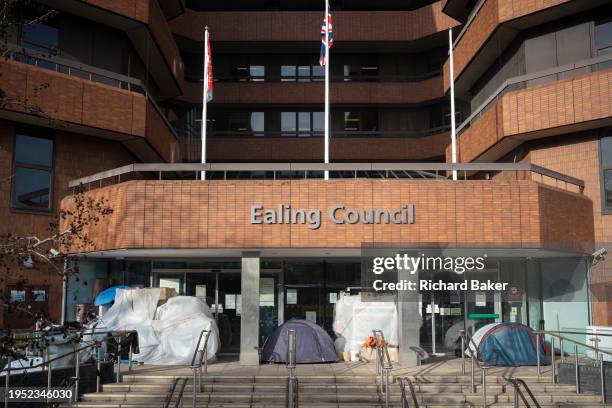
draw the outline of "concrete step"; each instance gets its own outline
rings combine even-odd
[[[202,408],[286,408],[284,402],[275,404],[265,403],[199,403],[195,406]],[[383,408],[385,404],[379,403],[375,404],[371,403],[351,403],[347,404],[339,403],[308,403],[300,402],[300,408],[347,408],[351,407],[360,408]],[[135,403],[98,403],[83,402],[79,403],[79,408],[141,408],[162,407],[162,403],[154,405],[147,403],[133,404]],[[572,407],[589,408],[602,408],[602,403],[588,403],[580,402],[578,403],[540,403],[542,408],[568,408]],[[420,408],[472,408],[482,406],[471,403],[448,403],[440,404],[432,403],[424,404],[420,403]],[[501,403],[497,402],[488,404],[490,408],[514,408],[514,403]],[[389,408],[402,408],[401,403],[392,403]],[[185,407],[191,407],[191,400],[185,400]],[[62,406],[67,408],[67,405]]]

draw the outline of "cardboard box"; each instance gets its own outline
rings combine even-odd
[[[171,288],[160,288],[161,290],[158,306],[160,306],[166,303],[168,299],[172,297],[177,296],[175,289]]]

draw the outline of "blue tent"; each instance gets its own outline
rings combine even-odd
[[[119,286],[114,286],[106,289],[99,293],[96,298],[94,304],[96,306],[108,304],[114,301],[116,295],[117,289],[124,289],[130,287],[123,285],[117,285]]]
[[[280,326],[266,340],[264,344],[261,356],[262,362],[281,363],[285,363],[287,352],[287,331],[291,329],[295,330],[296,336],[296,363],[311,363],[334,362],[338,361],[338,359],[333,342],[328,334],[319,326],[311,321],[295,319],[291,319]]]
[[[478,357],[483,361],[490,365],[503,366],[532,366],[537,365],[537,355],[536,346],[537,338],[530,327],[516,323],[500,323],[490,328],[483,336],[478,345]],[[542,364],[547,364],[546,351],[546,346],[541,338],[539,346]]]

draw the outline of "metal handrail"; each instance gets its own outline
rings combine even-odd
[[[109,340],[115,336],[124,336],[136,333],[135,331],[124,331],[120,332],[106,332],[84,333],[87,335],[95,335],[106,334],[110,336],[101,341],[94,341],[82,347],[75,347],[70,351],[52,358],[48,358],[48,347],[46,353],[47,358],[40,363],[26,367],[10,367],[12,359],[9,356],[6,366],[0,372],[6,372],[4,388],[7,390],[10,386],[11,371],[23,371],[26,375],[29,370],[37,368],[47,367],[47,389],[51,389],[52,379],[52,363],[64,359],[68,357],[75,356],[75,375],[74,379],[75,391],[74,395],[75,401],[78,401],[80,361],[79,352],[92,348],[98,349],[101,343]],[[121,375],[120,371],[121,357],[120,355],[121,349],[119,344],[117,359],[117,382],[121,382]],[[100,372],[98,368],[96,373],[97,381],[97,389],[99,385]],[[8,398],[5,398],[5,408],[9,403]],[[130,356],[132,347],[130,343]],[[95,357],[99,360],[99,355]],[[80,337],[76,335],[75,339]],[[84,334],[80,332],[80,336]],[[130,359],[130,367],[131,365],[131,357]]]
[[[379,392],[384,393],[385,399],[385,407],[389,408],[389,378],[390,372],[393,368],[393,365],[389,355],[387,344],[382,330],[373,330],[372,332],[375,340],[376,358],[376,373],[379,378]]]
[[[175,403],[174,408],[182,408],[183,406],[183,396],[184,392],[187,382],[187,378],[182,378],[178,380],[182,380],[182,384],[179,391],[177,399]],[[194,386],[195,388],[195,383]]]
[[[218,171],[222,172],[231,171],[270,171],[274,172],[293,171],[305,172],[312,171],[414,171],[449,172],[455,170],[459,172],[486,172],[513,171],[532,172],[544,177],[549,177],[559,181],[577,186],[580,190],[584,189],[584,181],[564,174],[529,163],[376,163],[372,162],[368,163],[228,163],[135,163],[69,181],[69,189],[97,182],[101,184],[103,180],[116,177],[120,183],[122,176],[132,173],[147,172],[157,173],[161,177],[162,172],[189,172]]]
[[[481,380],[482,394],[483,408],[487,408],[487,386],[486,381],[487,371],[490,367],[486,365],[486,363],[479,358],[478,347],[469,332],[465,329],[460,331],[461,341],[462,374],[465,374],[465,341],[467,338],[467,344],[472,345],[472,349],[470,349],[471,372],[470,373],[472,393],[476,393],[475,376],[475,366],[476,364],[481,371]]]
[[[410,408],[410,406],[406,394],[406,383],[408,384],[413,404],[413,408],[419,408],[419,405],[415,390],[414,389],[414,385],[411,380],[407,377],[397,377],[398,382],[400,387],[402,402],[402,408]]]
[[[178,383],[181,378],[182,377],[179,377],[174,379],[173,383],[169,392],[166,396],[165,401],[163,407],[165,408],[169,408],[171,401]]]
[[[607,400],[606,395],[606,388],[603,355],[612,356],[612,352],[600,349],[595,341],[595,346],[591,346],[573,339],[561,335],[560,333],[567,333],[562,331],[555,331],[557,332],[542,330],[535,331],[538,345],[541,336],[551,335],[551,339],[552,379],[554,384],[556,380],[555,346],[554,339],[558,338],[560,342],[560,347],[561,355],[564,356],[563,343],[566,341],[574,345],[575,383],[576,381],[576,392],[580,394],[580,372],[578,362],[578,346],[594,351],[595,358],[592,360],[596,361],[595,366],[599,366],[600,376],[600,392],[602,404],[606,404]],[[539,347],[537,349],[537,374],[541,375],[541,365]],[[595,332],[593,335],[598,336]]]
[[[200,333],[192,358],[190,367],[193,371],[193,408],[196,407],[197,392],[202,392],[202,364],[204,361],[204,373],[207,373],[207,366],[208,368],[207,358],[208,342],[210,335],[210,330],[203,329]],[[199,348],[202,343],[202,338],[204,338],[203,348]],[[199,354],[199,360],[198,357],[198,352]]]
[[[519,397],[523,402],[527,408],[531,408],[531,405],[521,390],[521,386],[524,388],[530,398],[531,402],[535,405],[536,408],[541,408],[539,403],[525,381],[519,378],[505,378],[508,384],[514,387],[515,393],[515,408],[519,408]]]

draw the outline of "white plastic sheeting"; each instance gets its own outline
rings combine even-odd
[[[219,349],[219,338],[218,329],[214,318],[207,304],[196,297],[184,296],[171,297],[164,305],[157,307],[161,290],[157,288],[145,289],[119,289],[112,307],[102,316],[101,321],[96,330],[137,330],[140,353],[133,355],[134,360],[152,364],[169,365],[190,365],[199,336],[202,330],[207,330],[211,331],[208,343],[207,359],[213,358]]]
[[[340,297],[335,306],[333,329],[338,338],[335,343],[338,352],[351,352],[352,357],[360,351],[363,344],[372,333],[373,330],[382,330],[386,341],[391,345],[398,346],[398,314],[395,302],[361,302],[361,296],[350,296],[346,295]]]

